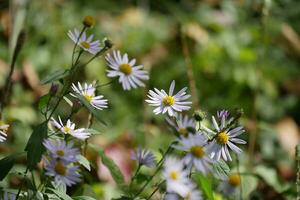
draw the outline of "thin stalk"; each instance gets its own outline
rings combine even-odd
[[[193,72],[193,68],[189,49],[187,43],[186,38],[183,32],[183,30],[180,30],[180,32],[182,48],[183,53],[186,67],[188,80],[191,90],[193,106],[195,109],[199,109],[200,108],[197,91],[195,79]]]
[[[22,188],[24,184],[25,178],[29,169],[28,167],[27,167],[24,173],[24,175],[20,186],[18,192],[16,196],[16,200],[19,198]]]
[[[162,184],[164,184],[165,181],[161,181],[157,186],[155,190],[146,198],[146,200],[150,200],[154,194],[158,191]]]
[[[73,65],[74,60],[74,56],[76,51],[75,50],[78,45],[79,40],[81,37],[86,28],[86,26],[84,26],[81,31],[79,35],[79,37],[78,37],[73,49],[72,56],[72,67],[74,64]]]
[[[296,191],[297,195],[296,199],[299,200],[300,200],[300,146],[299,143],[296,147],[296,163],[297,167],[296,182]]]
[[[166,151],[163,155],[159,162],[157,164],[158,167],[157,168],[153,174],[142,187],[137,193],[134,197],[135,198],[144,191],[144,190],[152,180],[155,177],[162,167],[163,162],[165,159],[166,155],[170,152],[171,152],[172,148],[171,145],[174,143],[171,143]]]
[[[236,156],[237,171],[237,172],[240,177],[240,165],[238,156]],[[243,188],[243,184],[240,184],[240,192],[239,196],[240,200],[242,200]]]

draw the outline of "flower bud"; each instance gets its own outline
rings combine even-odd
[[[52,84],[50,90],[50,94],[51,96],[55,96],[59,88],[59,85],[57,84]]]
[[[107,39],[104,40],[105,47],[110,48],[108,49],[112,48],[113,44],[111,40]]]
[[[91,16],[85,16],[83,20],[83,24],[84,26],[89,28],[94,26],[96,22],[94,18]]]
[[[198,110],[199,111],[195,111],[193,115],[194,119],[199,122],[203,120],[206,116],[206,113],[202,111]]]

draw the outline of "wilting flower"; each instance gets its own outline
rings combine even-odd
[[[141,146],[140,148],[139,146],[138,149],[133,153],[132,158],[134,160],[136,160],[139,164],[140,165],[144,165],[150,168],[154,167],[156,163],[155,158],[155,157],[152,152],[151,152],[147,150],[142,150]]]
[[[78,83],[78,88],[73,82],[72,87],[73,90],[76,94],[71,94],[72,96],[77,97],[76,95],[77,94],[80,95],[84,97],[94,108],[101,110],[104,108],[107,108],[107,102],[108,100],[102,98],[104,97],[103,95],[95,96],[95,93],[96,89],[93,84],[89,84],[85,83],[83,88],[79,82]]]
[[[236,153],[239,154],[243,151],[242,150],[234,144],[245,144],[247,143],[243,140],[238,138],[235,138],[245,132],[245,131],[242,126],[231,129],[232,128],[227,128],[226,129],[224,120],[221,121],[220,127],[214,117],[212,117],[214,126],[217,132],[212,142],[210,147],[211,153],[211,158],[216,158],[216,160],[220,160],[221,156],[225,161],[229,160],[231,161],[232,159],[230,155],[229,150],[230,149]]]
[[[132,88],[143,87],[145,86],[143,82],[141,81],[146,80],[148,80],[149,79],[148,72],[144,70],[141,69],[143,69],[143,65],[139,65],[135,66],[136,60],[134,59],[130,60],[128,59],[128,55],[126,53],[122,56],[120,52],[121,51],[113,51],[112,57],[110,54],[107,54],[105,58],[111,70],[107,70],[108,74],[106,75],[109,77],[119,77],[119,82],[121,83],[124,90],[129,90]]]
[[[205,146],[207,143],[207,139],[202,135],[192,135],[190,134],[187,138],[183,137],[179,140],[179,145],[174,146],[175,148],[183,151],[187,153],[186,154],[183,159],[184,164],[188,166],[189,168],[193,165],[194,165],[196,169],[204,174],[208,173],[210,170],[210,164],[212,161],[209,156],[209,152],[208,154],[207,149]]]
[[[9,127],[9,125],[4,123],[5,122],[0,121],[0,142],[2,142],[6,140],[7,134],[6,133]]]
[[[221,184],[219,185],[218,190],[223,192],[224,194],[229,195],[233,194],[234,193],[240,191],[238,190],[241,184],[241,178],[239,174],[230,174],[227,179],[223,180]]]
[[[180,113],[176,119],[175,124],[170,118],[166,118],[167,122],[173,127],[175,128],[178,133],[182,136],[187,137],[189,134],[189,128],[195,128],[195,123],[193,119],[188,117],[187,115],[184,116],[181,114]]]
[[[164,164],[164,169],[162,175],[164,180],[165,179],[166,180],[167,190],[168,193],[175,193],[183,197],[190,191],[190,181],[188,177],[188,171],[184,169],[184,163],[176,158],[172,157],[167,157]]]
[[[44,157],[46,173],[44,173],[48,176],[54,177],[54,181],[57,183],[62,183],[68,186],[71,186],[75,184],[80,181],[79,166],[75,166],[72,164],[68,164],[60,160],[58,160],[51,158],[51,156],[48,158]]]
[[[154,87],[154,91],[150,90],[147,96],[151,99],[145,100],[151,105],[149,106],[153,106],[158,107],[152,111],[156,114],[163,113],[163,114],[167,112],[169,116],[175,116],[176,112],[181,112],[185,110],[189,110],[191,106],[187,106],[193,103],[189,101],[185,101],[191,96],[186,94],[187,87],[186,87],[182,89],[175,95],[173,95],[174,90],[175,86],[175,81],[173,80],[170,86],[168,95],[164,90],[159,90],[155,88]]]
[[[58,140],[60,139],[54,140],[53,140],[48,139],[44,140],[43,144],[49,152],[51,157],[55,159],[63,161],[67,163],[76,162],[77,160],[76,156],[80,153],[78,148],[73,148],[73,143],[71,143],[65,144],[67,143],[63,140]]]
[[[83,50],[87,51],[92,54],[94,55],[98,53],[101,49],[99,40],[93,41],[93,34],[91,34],[88,38],[85,31],[83,32],[81,36],[80,37],[80,32],[76,29],[75,28],[73,32],[71,31],[68,32],[68,35],[73,42],[78,44]]]
[[[90,137],[91,134],[85,129],[84,128],[76,129],[75,128],[75,123],[73,123],[68,119],[66,124],[65,125],[63,124],[61,119],[59,115],[58,117],[59,121],[57,121],[53,118],[51,118],[51,121],[52,125],[59,129],[61,129],[59,130],[65,134],[69,134],[81,140],[84,140]]]

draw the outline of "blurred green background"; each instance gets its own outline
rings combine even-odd
[[[146,92],[153,87],[168,89],[170,82],[176,79],[177,91],[185,86],[191,87],[191,79],[188,75],[188,66],[192,67],[192,79],[196,84],[195,98],[200,102],[198,108],[213,114],[220,109],[242,108],[244,112],[242,123],[247,129],[246,138],[248,142],[244,155],[241,159],[242,165],[246,170],[256,170],[266,175],[265,180],[256,184],[257,190],[251,193],[250,199],[280,199],[291,198],[295,193],[295,165],[294,146],[299,143],[300,103],[300,0],[204,0],[200,1],[190,0],[141,0],[137,1],[123,0],[73,0],[17,0],[0,2],[1,7],[0,46],[0,87],[3,87],[10,60],[10,53],[15,43],[17,33],[23,28],[26,33],[26,41],[17,63],[17,69],[13,77],[15,81],[10,105],[6,108],[3,114],[12,125],[7,142],[0,145],[0,151],[3,155],[16,151],[22,151],[31,132],[31,128],[43,118],[37,111],[37,103],[40,96],[46,93],[49,86],[40,86],[40,80],[55,70],[70,67],[73,44],[67,35],[68,30],[80,29],[83,17],[87,15],[94,16],[97,21],[96,26],[88,31],[101,41],[105,36],[114,42],[114,48],[128,53],[130,58],[136,58],[151,75],[146,87],[127,92],[116,82],[99,90],[109,101],[109,109],[102,111],[108,124],[107,128],[96,123],[93,126],[104,133],[93,141],[107,148],[123,148],[128,150],[140,144],[155,150],[166,147],[174,137],[161,116],[155,116],[152,111],[144,102]],[[98,80],[102,83],[110,82],[105,73],[106,65],[103,58],[98,58],[82,70],[79,81],[89,81]],[[87,120],[87,113],[83,110],[75,119],[78,123],[85,124]],[[65,102],[57,114],[66,116],[70,109]],[[93,188],[101,194],[101,187],[109,187],[104,184],[91,181],[97,185]],[[183,50],[185,45],[189,52],[188,57]],[[191,58],[191,65],[185,61]],[[6,182],[1,185],[15,184]]]

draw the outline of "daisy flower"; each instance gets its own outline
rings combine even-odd
[[[54,177],[54,181],[57,183],[61,183],[66,185],[67,186],[71,186],[75,184],[80,181],[79,166],[74,166],[71,164],[67,164],[60,160],[56,160],[53,158],[48,159],[44,157],[46,173],[44,173],[48,176]]]
[[[4,123],[5,122],[0,121],[0,142],[2,142],[6,140],[7,134],[6,133],[9,127],[9,125]]]
[[[155,157],[152,152],[151,152],[147,150],[142,150],[141,146],[140,148],[139,146],[138,149],[133,153],[132,158],[134,160],[136,160],[139,164],[140,165],[145,165],[145,166],[150,168],[154,167],[156,163],[155,158]]]
[[[43,144],[49,152],[52,158],[63,161],[67,163],[76,162],[77,160],[77,155],[81,153],[80,152],[77,148],[71,148],[73,147],[73,143],[66,144],[66,142],[62,140],[53,140],[48,139],[44,140]]]
[[[85,129],[84,128],[76,129],[75,128],[75,123],[73,123],[68,119],[66,124],[65,125],[63,124],[61,119],[59,115],[58,117],[59,121],[57,121],[53,118],[51,118],[51,124],[57,128],[62,132],[65,134],[69,134],[81,140],[84,140],[90,137],[91,134]]]
[[[128,56],[126,53],[122,56],[120,52],[121,51],[113,51],[112,55],[108,54],[107,54],[105,58],[111,70],[107,70],[108,74],[106,75],[109,77],[119,77],[119,82],[121,83],[124,90],[129,90],[132,88],[143,87],[145,86],[143,82],[141,81],[147,80],[149,79],[148,72],[144,70],[143,69],[143,65],[139,65],[135,66],[136,61],[135,59],[129,60]]]
[[[96,89],[94,85],[85,83],[83,88],[79,81],[78,84],[78,88],[73,82],[72,87],[73,91],[77,94],[71,94],[72,96],[77,97],[76,95],[80,95],[84,97],[94,108],[101,110],[104,108],[107,108],[107,104],[108,100],[102,98],[104,97],[103,95],[95,96],[95,93]]]
[[[189,135],[187,138],[183,137],[179,140],[179,145],[173,147],[177,149],[186,152],[186,154],[183,159],[184,164],[188,166],[190,168],[194,165],[196,169],[204,174],[207,174],[210,170],[210,164],[212,161],[209,156],[207,152],[207,148],[205,146],[207,143],[207,139],[202,135]]]
[[[195,124],[194,120],[186,115],[179,114],[177,118],[176,117],[176,122],[172,122],[174,121],[170,118],[166,118],[167,122],[173,127],[175,128],[178,133],[182,136],[187,137],[189,135],[189,131],[188,128],[195,128]]]
[[[81,36],[80,35],[80,32],[76,29],[75,28],[73,32],[70,30],[68,33],[69,38],[75,43],[76,43],[84,50],[94,55],[98,53],[101,49],[99,40],[93,41],[93,34],[91,34],[88,38],[85,31],[83,32]],[[79,35],[80,37],[79,39]]]
[[[182,89],[175,95],[173,95],[174,90],[175,86],[175,81],[173,80],[170,86],[168,95],[164,90],[159,90],[155,88],[154,87],[154,91],[150,90],[149,91],[148,95],[149,99],[145,101],[151,105],[149,106],[153,106],[158,107],[152,111],[156,114],[164,113],[168,112],[169,117],[170,116],[175,116],[177,112],[181,112],[185,110],[189,110],[191,106],[187,106],[193,103],[189,101],[185,101],[191,96],[186,94],[187,87],[186,87]]]
[[[240,190],[238,190],[241,184],[241,178],[239,174],[230,174],[227,179],[222,181],[223,182],[219,185],[218,190],[223,192],[225,194],[230,195],[239,191]]]
[[[188,178],[188,171],[184,169],[184,163],[176,158],[172,157],[167,157],[164,164],[164,169],[162,175],[164,180],[166,180],[167,189],[166,189],[168,193],[174,193],[178,194],[182,197],[184,197],[190,190],[189,186],[190,182]]]
[[[245,131],[242,126],[241,126],[234,128],[226,128],[226,120],[223,116],[221,122],[220,126],[213,115],[212,119],[214,126],[214,127],[217,132],[211,144],[211,158],[216,158],[216,160],[220,160],[222,157],[225,161],[229,160],[231,161],[232,159],[230,155],[229,150],[230,149],[236,153],[239,154],[243,151],[238,147],[235,145],[237,144],[245,144],[247,143],[243,140],[236,137],[238,136],[245,132]]]

